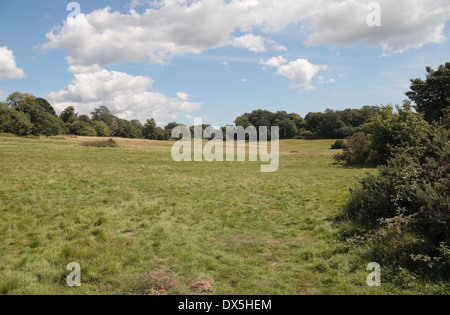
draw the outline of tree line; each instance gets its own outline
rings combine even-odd
[[[173,121],[163,128],[158,127],[154,119],[148,119],[144,125],[138,120],[127,120],[119,118],[112,114],[106,106],[101,106],[93,111],[90,116],[77,114],[74,107],[68,106],[59,116],[48,101],[42,98],[38,98],[28,93],[15,92],[8,97],[5,102],[0,102],[0,132],[13,134],[19,136],[52,136],[64,134],[69,135],[96,137],[116,137],[137,139],[170,140],[173,128],[183,125]],[[310,113],[304,118],[294,113],[289,114],[285,111],[272,112],[265,110],[256,110],[237,117],[234,123],[245,128],[253,126],[258,129],[262,126],[280,126],[280,139],[307,138],[323,138],[340,139],[350,136],[359,131],[364,131],[366,122],[382,109],[377,106],[365,106],[360,109],[349,109],[338,111],[328,109],[323,113]],[[194,134],[194,125],[189,128]],[[203,129],[211,126],[204,124]],[[223,131],[227,128],[223,127]]]

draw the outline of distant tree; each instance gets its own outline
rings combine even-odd
[[[118,128],[118,129],[116,133],[116,136],[124,138],[136,139],[139,138],[139,130],[130,122],[126,120],[118,119],[117,118]]]
[[[144,125],[143,136],[145,139],[155,139],[155,131],[157,126],[155,121],[152,117],[152,119],[147,120],[146,124]]]
[[[56,113],[54,109],[48,101],[42,98],[37,98],[36,101],[36,105],[44,109],[45,109],[46,112],[54,116],[56,116]]]
[[[283,117],[285,118],[280,118],[276,120],[273,124],[275,126],[279,126],[279,133],[280,139],[291,139],[295,137],[298,133],[299,131],[294,121],[290,119],[288,118],[290,117]]]
[[[124,131],[119,131],[119,121],[120,119],[111,114],[110,110],[106,107],[104,106],[100,106],[100,107],[96,109],[91,113],[92,115],[92,119],[95,121],[102,121],[106,123],[110,130],[112,135],[115,136],[119,136],[119,134]]]
[[[35,135],[37,135],[52,136],[60,134],[62,130],[61,125],[60,118],[48,112],[46,112],[39,115],[35,123],[34,122],[33,133]]]
[[[244,128],[246,128],[250,126],[253,126],[251,122],[249,120],[248,114],[241,116],[236,118],[235,123],[235,124],[237,127],[242,126]]]
[[[306,125],[306,129],[318,135],[321,133],[321,127],[324,116],[322,113],[312,112],[311,112],[305,117]]]
[[[69,129],[70,133],[73,135],[82,136],[93,137],[97,136],[97,134],[94,128],[89,125],[88,123],[77,120],[70,124]]]
[[[91,124],[92,121],[91,120],[89,116],[87,115],[79,115],[78,117],[78,121],[79,120],[83,122]]]
[[[183,126],[185,125],[174,122],[169,123],[164,129],[165,129],[165,130],[169,135],[171,137],[173,129],[174,129],[179,126]]]
[[[143,137],[144,127],[140,121],[138,120],[131,120],[130,122],[133,126],[135,129],[137,133],[137,138],[142,139]]]
[[[70,124],[77,120],[78,120],[78,116],[75,112],[75,108],[72,106],[68,106],[60,115],[60,117],[64,123],[66,123]]]
[[[32,124],[23,112],[19,112],[11,109],[3,103],[0,107],[0,132],[10,133],[18,136],[22,136],[31,135],[33,128]]]
[[[100,107],[95,109],[94,112],[91,113],[93,121],[94,120],[99,120],[103,121],[112,115],[109,109],[105,106],[100,106]]]
[[[111,136],[111,132],[108,126],[102,121],[93,121],[93,128],[94,128],[96,132],[98,137],[109,137]]]
[[[165,141],[170,139],[170,137],[167,131],[159,127],[157,127],[154,132],[154,139],[156,140]]]
[[[448,62],[444,65],[441,65],[438,70],[434,70],[430,67],[426,67],[427,74],[425,82],[419,78],[411,80],[410,91],[405,94],[416,104],[416,110],[420,113],[424,113],[426,121],[431,122],[436,121],[443,117],[444,113],[443,110],[450,108],[450,62]]]

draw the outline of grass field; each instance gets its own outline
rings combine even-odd
[[[371,169],[346,168],[333,164],[334,151],[330,150],[331,140],[304,141],[290,140],[281,142],[280,170],[275,173],[260,173],[260,163],[211,163],[205,162],[177,163],[172,160],[170,152],[173,142],[116,139],[120,148],[85,148],[80,143],[95,139],[56,137],[38,139],[0,138],[0,294],[366,294],[431,293],[445,291],[445,285],[427,283],[410,277],[407,281],[390,278],[379,287],[369,288],[366,283],[368,261],[363,257],[364,248],[345,242],[339,237],[340,227],[336,220],[350,188]],[[66,285],[67,265],[73,261],[82,266],[82,287],[71,288]]]

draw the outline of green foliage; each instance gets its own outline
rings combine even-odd
[[[336,162],[343,162],[347,165],[363,165],[372,164],[374,161],[374,152],[371,150],[369,142],[364,132],[359,132],[348,138],[345,146],[342,153],[336,155],[335,158]]]
[[[0,132],[9,133],[19,136],[26,136],[31,134],[33,130],[33,126],[24,113],[16,111],[4,106],[0,106]]]
[[[364,132],[365,128],[364,124],[380,111],[380,107],[374,106],[365,106],[360,109],[347,109],[343,111],[336,111],[328,109],[323,113],[310,113],[305,117],[306,126],[306,130],[311,132],[314,135],[325,138],[334,139],[346,138],[358,132]]]
[[[145,139],[154,139],[154,133],[156,129],[156,123],[154,119],[148,119],[144,127],[143,134],[143,135]]]
[[[444,116],[443,110],[450,108],[450,64],[448,61],[445,65],[441,65],[436,71],[430,67],[426,67],[427,74],[425,82],[424,80],[418,78],[411,81],[411,90],[405,94],[414,102],[415,102],[417,111],[424,114],[426,120],[429,122],[437,121]]]
[[[375,152],[378,163],[385,164],[387,160],[391,155],[393,149],[399,147],[416,147],[427,133],[431,129],[429,125],[420,114],[414,113],[410,102],[405,101],[402,107],[398,106],[396,114],[392,106],[386,106],[366,124],[367,131],[371,149]]]
[[[62,131],[60,118],[51,114],[47,112],[43,113],[38,116],[33,128],[33,134],[37,136],[40,135],[49,136],[53,136],[61,134],[61,130]]]
[[[75,112],[75,108],[72,106],[68,106],[60,115],[60,117],[64,123],[70,124],[77,120],[78,120],[78,116]]]
[[[96,132],[98,137],[109,137],[111,136],[111,132],[108,126],[102,121],[94,121],[93,124],[93,126]]]
[[[173,129],[174,129],[179,126],[184,126],[184,125],[176,123],[177,122],[172,122],[170,123],[164,128],[166,132],[167,132],[170,137],[171,137]]]
[[[154,138],[155,140],[166,141],[170,139],[170,136],[167,131],[159,127],[155,129],[154,134]]]
[[[88,123],[77,120],[75,121],[69,125],[69,130],[70,134],[80,136],[94,137],[98,135],[97,134],[94,128]]]
[[[142,133],[142,131],[137,127],[130,122],[126,120],[120,119],[116,119],[118,126],[117,130],[114,135],[118,137],[125,138],[135,139],[139,138]]]
[[[350,198],[346,206],[346,212],[351,219],[361,224],[377,231],[373,239],[391,248],[391,259],[396,260],[406,266],[436,270],[440,273],[450,267],[448,257],[448,249],[450,245],[450,198],[449,194],[450,180],[450,159],[449,130],[444,128],[439,129],[435,128],[414,147],[398,147],[395,151],[395,155],[388,161],[387,165],[380,167],[378,176],[371,175],[363,179],[359,187],[351,192]]]
[[[331,149],[335,150],[344,149],[344,148],[346,144],[347,143],[343,140],[337,140],[331,147]]]

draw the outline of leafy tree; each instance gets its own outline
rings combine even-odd
[[[54,109],[48,101],[42,98],[37,98],[36,101],[36,105],[42,108],[48,113],[54,116],[56,116],[56,113]]]
[[[148,120],[144,126],[143,135],[145,139],[155,139],[156,122],[153,118]]]
[[[109,137],[111,136],[111,132],[108,126],[102,121],[93,121],[93,128],[94,128],[96,132],[98,137]]]
[[[31,94],[25,93],[15,92],[8,97],[7,100],[8,103],[11,108],[17,111],[22,112],[27,116],[31,123],[35,124],[38,120],[40,116],[45,113],[55,116],[55,112],[52,106],[46,100],[41,98],[37,98]]]
[[[167,131],[159,127],[157,127],[154,132],[154,139],[156,140],[165,141],[170,139],[170,137]]]
[[[79,120],[86,123],[91,124],[92,121],[91,120],[89,116],[87,115],[79,115],[78,117],[78,121]]]
[[[64,123],[66,123],[70,124],[77,120],[78,120],[78,116],[75,112],[75,108],[72,106],[68,106],[60,115],[60,117]]]
[[[183,126],[185,125],[174,122],[169,123],[164,129],[165,129],[165,130],[169,135],[171,137],[173,129],[174,129],[179,126]]]
[[[88,123],[77,120],[70,124],[69,129],[70,133],[74,135],[81,136],[93,137],[97,136],[97,134],[94,128],[89,125]]]
[[[96,109],[91,113],[92,115],[92,119],[95,121],[102,121],[106,123],[110,130],[112,135],[117,136],[124,130],[120,131],[119,130],[119,119],[113,115],[112,115],[110,111],[107,107],[103,106],[99,106],[101,107]]]
[[[405,94],[416,104],[416,110],[425,115],[425,119],[429,122],[437,121],[444,116],[443,110],[450,108],[450,62],[447,62],[445,65],[441,65],[436,71],[430,67],[426,67],[427,74],[425,82],[419,78],[411,80],[411,90]]]
[[[48,112],[46,112],[39,115],[36,122],[34,124],[33,133],[34,135],[38,135],[51,136],[60,134],[62,129],[61,127],[60,118],[59,118]]]
[[[139,120],[131,120],[130,122],[133,126],[135,129],[137,133],[137,138],[142,139],[143,137],[144,126],[142,124]]]
[[[19,136],[26,136],[32,134],[33,126],[24,113],[13,110],[9,108],[3,104],[0,108],[0,132],[10,133]]]
[[[124,138],[128,138],[135,139],[139,138],[139,130],[130,122],[126,120],[118,119],[117,118],[118,128],[118,129],[116,133],[116,136]]]

